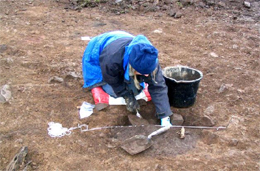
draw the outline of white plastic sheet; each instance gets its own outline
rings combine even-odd
[[[81,119],[88,117],[93,114],[93,110],[95,106],[95,105],[89,103],[84,101],[82,104],[79,112],[80,118]]]

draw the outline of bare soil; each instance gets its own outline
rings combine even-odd
[[[0,0],[0,86],[7,85],[11,87],[12,97],[5,103],[0,104],[0,170],[5,170],[9,163],[17,152],[24,146],[28,147],[28,152],[24,165],[29,170],[162,170],[260,170],[260,116],[260,42],[259,1],[251,1],[251,7],[245,7],[242,0],[236,7],[228,6],[222,7],[203,4],[178,8],[179,16],[171,15],[162,8],[152,11],[146,11],[142,8],[122,13],[107,11],[110,6],[104,4],[95,8],[76,8],[69,1],[11,0]],[[112,126],[125,126],[129,125],[128,117],[129,113],[124,106],[110,106],[99,112],[95,111],[90,117],[83,119],[79,118],[77,106],[81,105],[83,101],[94,103],[91,91],[81,89],[83,84],[81,61],[83,53],[88,42],[80,39],[84,36],[95,36],[104,32],[114,30],[125,30],[135,35],[140,34],[146,35],[159,51],[159,60],[162,67],[178,65],[185,65],[202,71],[204,76],[200,83],[195,104],[191,107],[182,109],[172,107],[173,112],[180,114],[184,117],[186,126],[228,126],[225,130],[207,129],[186,129],[186,139],[179,139],[180,128],[172,128],[166,133],[153,138],[153,146],[139,155],[131,156],[120,148],[120,142],[136,134],[147,135],[152,131],[158,129],[154,125],[159,123],[154,116],[155,110],[152,102],[147,102],[141,109],[140,113],[151,125],[140,127],[123,127],[82,132],[78,129],[73,130],[71,134],[58,138],[49,137],[47,129],[49,122],[57,122],[68,128],[75,127],[79,124],[87,124],[89,128]],[[55,76],[65,79],[60,82],[49,81]]]

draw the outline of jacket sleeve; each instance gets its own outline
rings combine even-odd
[[[131,42],[132,38],[121,38],[119,39],[114,41],[105,47],[100,56],[100,65],[102,73],[103,81],[104,81],[110,85],[113,89],[117,96],[122,97],[123,97],[129,93],[127,89],[126,88],[126,84],[124,81],[124,72],[125,72],[123,68],[123,58],[125,50],[125,46],[126,46]]]
[[[155,81],[149,81],[149,83],[148,90],[152,98],[152,100],[156,108],[157,117],[160,118],[167,116],[172,115],[172,113],[169,102],[168,95],[168,88],[163,77],[162,71],[160,65],[158,64],[157,68],[157,72],[155,75]]]

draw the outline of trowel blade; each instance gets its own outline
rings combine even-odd
[[[130,154],[133,155],[140,153],[144,151],[150,147],[151,147],[152,144],[150,140],[148,140],[146,136],[140,135],[135,135],[135,136],[130,138],[126,140],[122,143],[121,148],[123,149]]]

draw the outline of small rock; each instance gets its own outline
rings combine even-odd
[[[235,44],[231,47],[233,47],[233,49],[237,49],[238,47],[239,46]]]
[[[216,0],[205,0],[207,5],[212,6],[214,6],[216,4],[215,1]]]
[[[6,84],[6,85],[3,86],[0,91],[0,103],[4,103],[8,102],[11,98],[12,97],[11,93],[10,86]]]
[[[34,165],[32,167],[33,170],[37,170],[38,166]]]
[[[174,16],[174,18],[180,18],[184,15],[182,13],[178,11]]]
[[[31,30],[31,34],[40,34],[40,31],[36,30],[32,31]]]
[[[218,92],[218,93],[222,93],[226,88],[225,84],[222,84],[219,89]]]
[[[105,134],[104,133],[101,133],[100,132],[99,137],[104,138],[105,136]]]
[[[212,120],[209,116],[205,116],[200,119],[200,124],[205,126],[209,126],[210,127],[215,125],[216,124],[213,120],[213,118]]]
[[[187,5],[194,3],[190,0],[179,0],[180,3],[184,6],[189,6]]]
[[[206,7],[205,3],[201,2],[199,2],[198,6],[202,8],[205,8]]]
[[[218,58],[219,57],[216,53],[212,52],[210,54],[211,57]]]
[[[48,83],[62,83],[64,81],[63,78],[56,76],[53,77],[48,80]]]
[[[54,48],[54,45],[52,44],[46,44],[42,46],[45,48]],[[33,53],[29,51],[27,52],[29,56],[30,55]]]
[[[176,10],[172,9],[171,9],[168,14],[169,16],[174,17],[176,13]]]
[[[161,34],[163,32],[162,29],[156,29],[158,30],[154,30],[153,33],[157,33]]]
[[[227,7],[226,6],[225,2],[220,1],[219,3],[218,1],[218,6],[223,8]]]
[[[3,51],[7,50],[7,45],[3,44],[4,45],[0,45],[0,53],[5,52]]]
[[[174,125],[182,125],[184,121],[183,117],[182,116],[182,115],[174,113],[172,119],[171,118],[171,123]]]
[[[161,9],[164,10],[169,10],[171,8],[167,5],[163,5]]]
[[[113,139],[112,137],[111,142],[116,143],[118,142],[118,139],[114,138]]]
[[[107,144],[107,147],[110,148],[115,148],[116,146],[111,144]]]
[[[238,92],[241,93],[245,93],[245,90],[241,89],[237,89]]]
[[[102,27],[108,24],[105,23],[100,21],[101,22],[98,22],[94,23],[93,27]]]
[[[155,170],[165,170],[164,166],[160,164],[156,164],[155,167],[154,171]]]
[[[215,125],[216,124],[214,120],[208,116],[204,116],[202,117],[193,117],[189,119],[186,120],[189,120],[187,122],[186,124],[186,121],[185,119],[185,124],[195,125],[196,126],[204,126],[211,127]]]
[[[65,78],[65,80],[74,79],[79,79],[80,78],[79,74],[78,74],[74,72],[71,72],[67,74]]]
[[[163,17],[163,13],[159,12],[154,15],[156,17]]]
[[[233,84],[222,84],[219,89],[218,92],[221,93],[225,91],[225,90],[233,87]]]
[[[163,2],[167,5],[169,5],[173,3],[173,0],[166,0]]]
[[[20,144],[24,143],[23,142],[23,139],[18,139],[14,142],[16,142]]]
[[[231,139],[233,140],[229,141],[229,145],[232,146],[237,146],[238,144],[238,140],[236,139]]]
[[[212,105],[208,107],[207,107],[204,112],[206,115],[209,115],[214,113],[215,109],[216,108]]]
[[[244,6],[248,8],[252,7],[251,6],[250,2],[244,1]]]
[[[8,57],[6,60],[6,63],[9,64],[13,63],[15,61],[13,59]]]
[[[7,170],[24,170],[20,168],[22,167],[20,166],[23,166],[25,161],[25,159],[28,153],[28,147],[22,147],[18,153],[16,154],[15,155],[11,161],[8,165],[6,169]]]

